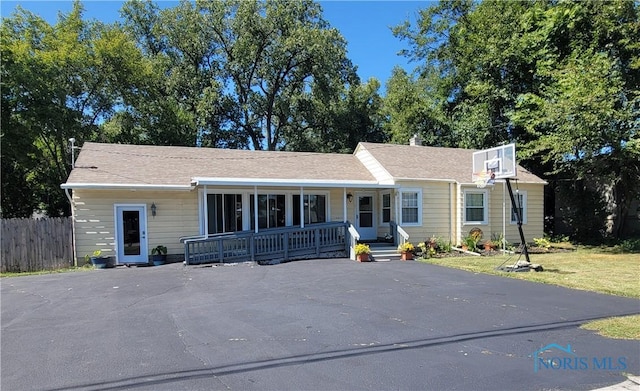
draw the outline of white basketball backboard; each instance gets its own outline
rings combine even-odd
[[[492,183],[494,179],[512,178],[516,176],[516,162],[515,143],[510,144],[479,151],[473,153],[473,164],[472,179],[475,183],[479,178],[487,178],[487,183]]]

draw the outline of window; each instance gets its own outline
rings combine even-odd
[[[526,192],[517,191],[514,195],[514,198],[522,220],[522,224],[527,222],[527,196]],[[517,223],[516,212],[516,208],[515,210],[512,204],[511,209],[511,223]]]
[[[322,223],[326,222],[326,195],[314,195],[310,194],[303,196],[304,204],[304,224]],[[300,210],[300,195],[293,195],[293,207],[292,209],[293,225],[301,225]]]
[[[267,228],[284,227],[286,224],[285,194],[264,194],[262,195],[258,195],[258,228]],[[250,195],[250,207],[251,229],[255,229],[255,195]]]
[[[382,206],[381,204],[382,212],[381,221],[384,223],[389,223],[391,220],[391,194],[389,193],[383,193],[382,196]]]
[[[242,230],[242,194],[207,194],[207,212],[208,234],[239,231]]]
[[[401,225],[421,225],[421,190],[404,190],[400,192],[401,218]]]
[[[488,211],[487,204],[487,193],[484,191],[465,191],[464,196],[464,209],[465,223],[475,223],[486,224],[487,222]]]

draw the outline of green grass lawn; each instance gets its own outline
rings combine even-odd
[[[519,256],[473,257],[456,257],[423,259],[419,261],[475,272],[492,274],[519,279],[614,295],[636,298],[640,298],[640,254],[626,254],[614,253],[600,249],[588,249],[580,248],[575,251],[568,252],[541,254],[530,254],[531,263],[543,265],[544,271],[540,272],[503,272],[495,269],[504,262],[508,265],[514,264]],[[640,315],[611,318],[588,323],[582,326],[586,329],[593,330],[604,336],[612,338],[619,338],[640,340]]]
[[[514,278],[609,294],[636,298],[640,298],[640,254],[617,254],[605,252],[598,250],[580,249],[570,252],[539,254],[530,254],[531,263],[543,265],[544,272],[501,272],[495,268],[506,261],[507,265],[515,263],[519,256],[471,257],[430,258],[422,261],[429,263],[471,271],[493,274]]]

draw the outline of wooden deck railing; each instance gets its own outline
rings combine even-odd
[[[326,253],[341,251],[349,252],[350,235],[347,228],[350,223],[335,222],[333,223],[314,224],[303,227],[289,227],[263,230],[257,233],[249,231],[211,235],[204,237],[189,237],[181,240],[185,245],[185,264],[220,263],[230,263],[248,261],[280,260],[285,261],[295,258],[300,258],[316,256]]]
[[[393,221],[392,221],[388,224],[390,224],[391,233],[392,233],[394,241],[394,245],[399,245],[409,241],[409,234],[398,224]]]

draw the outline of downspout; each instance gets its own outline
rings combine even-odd
[[[461,184],[457,181],[456,204],[456,243],[459,243],[461,241],[462,221],[462,212],[463,214],[462,208]]]
[[[70,189],[65,187],[65,194],[70,203],[71,208],[72,228],[72,245],[73,261],[74,267],[78,267],[77,260],[76,238],[75,227],[75,204],[70,193]]]
[[[452,189],[453,189],[453,182],[449,182],[449,213],[450,217],[449,222],[449,231],[450,239],[449,237],[450,242],[453,242],[453,238],[455,237],[454,228],[454,221],[455,215],[453,195],[454,193]]]

